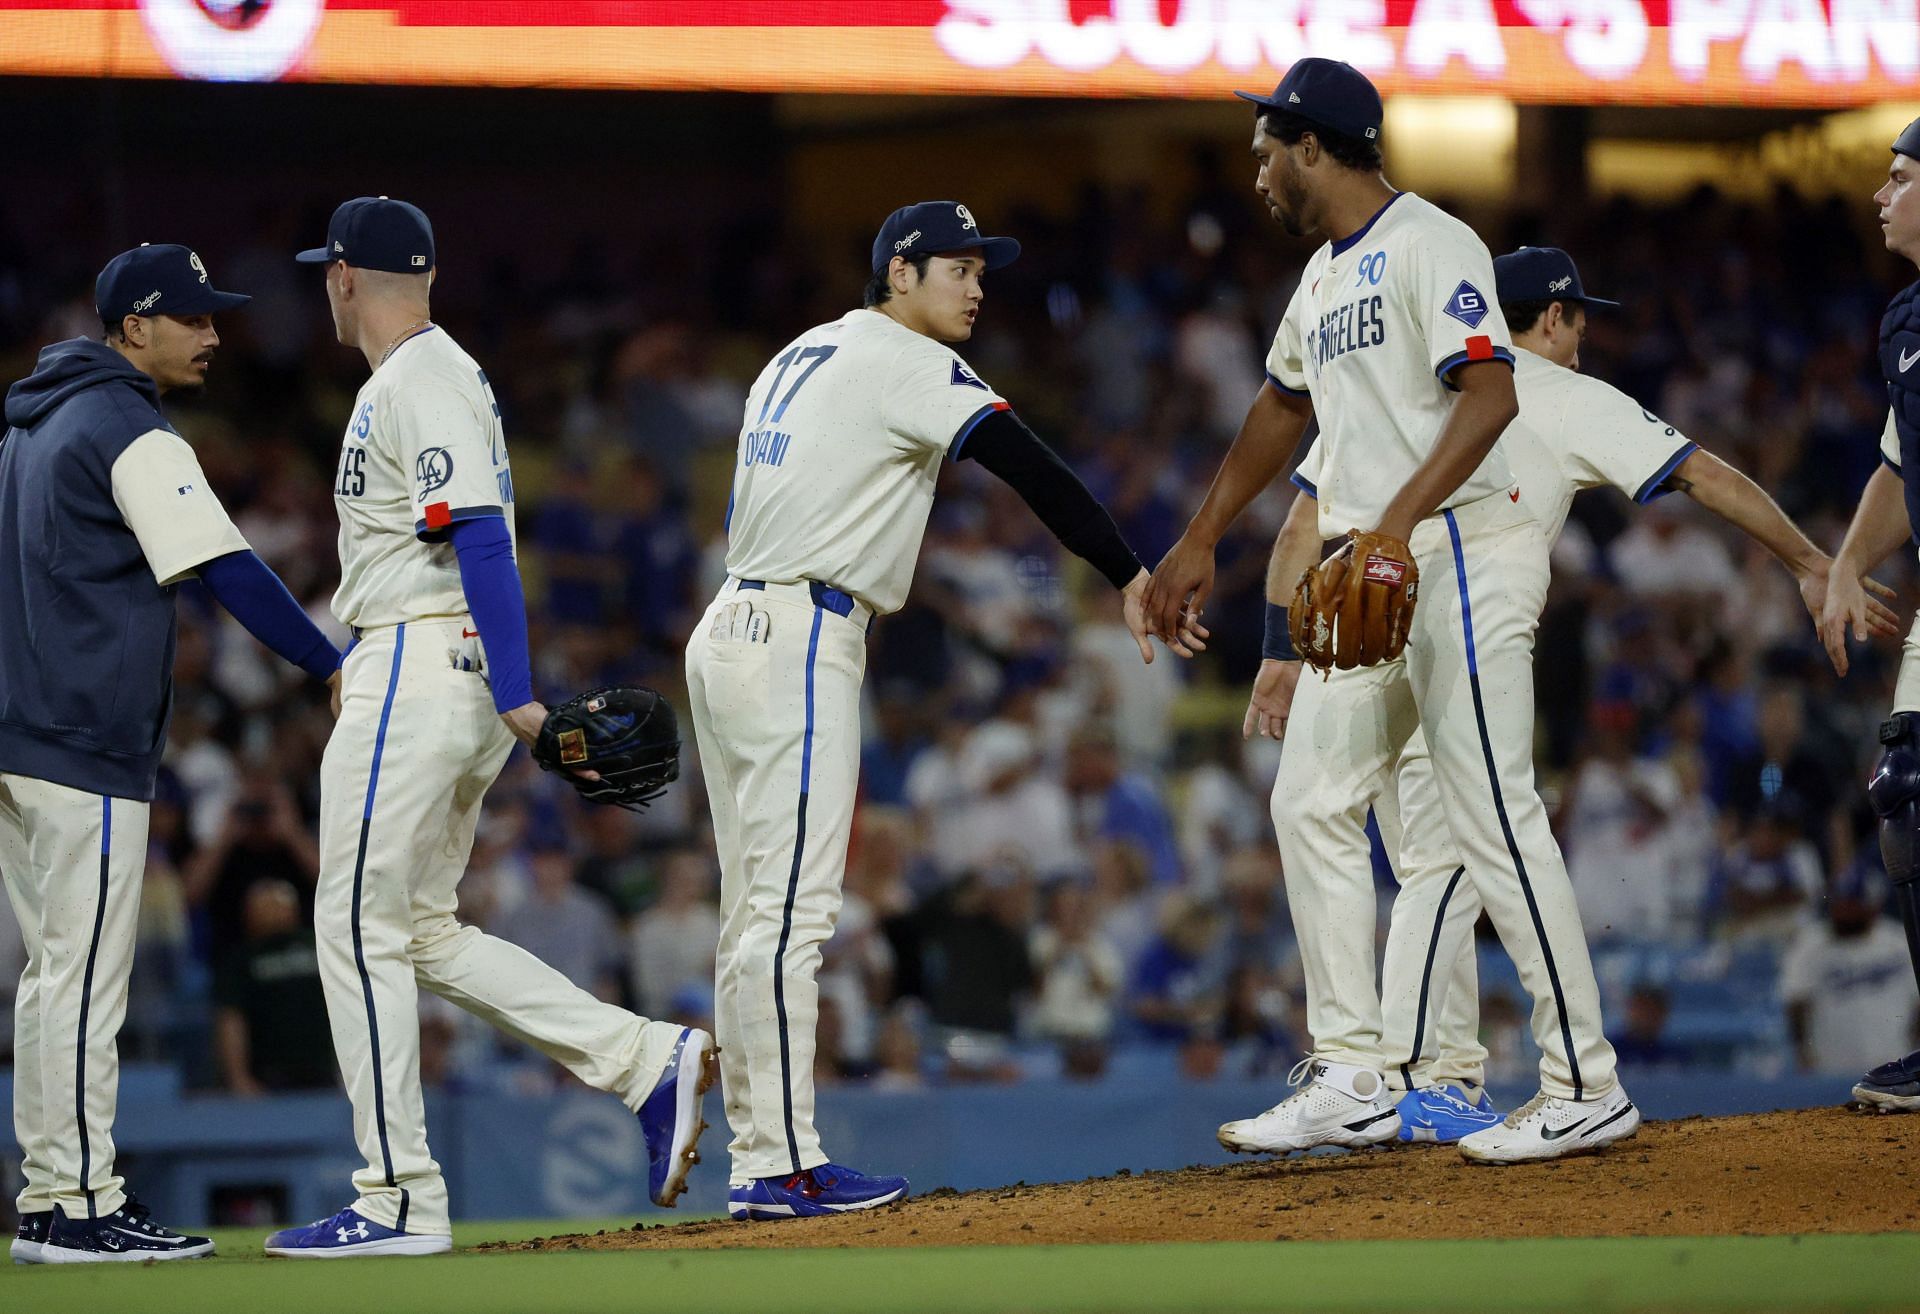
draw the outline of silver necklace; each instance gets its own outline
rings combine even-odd
[[[412,324],[393,340],[386,348],[375,367],[376,370],[385,363],[403,342],[411,337],[433,326],[431,320],[421,320]]]

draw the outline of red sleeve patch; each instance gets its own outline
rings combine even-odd
[[[427,505],[424,509],[424,518],[427,528],[434,530],[445,528],[451,523],[450,505],[444,501]]]
[[[1477,335],[1466,339],[1465,344],[1468,361],[1490,360],[1494,358],[1494,349],[1489,336]]]

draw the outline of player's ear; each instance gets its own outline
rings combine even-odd
[[[906,275],[911,268],[910,262],[897,254],[889,261],[889,281],[896,294],[904,294],[910,290],[913,281]]]
[[[130,346],[144,348],[148,343],[148,325],[146,319],[140,316],[130,314],[123,317],[121,324],[122,335]]]

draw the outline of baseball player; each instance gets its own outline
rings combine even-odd
[[[434,1254],[451,1248],[446,1184],[428,1150],[420,1084],[417,986],[431,991],[539,1048],[591,1086],[617,1094],[639,1115],[649,1152],[650,1195],[670,1205],[683,1188],[701,1126],[698,1095],[713,1078],[713,1041],[705,1032],[646,1020],[597,999],[524,950],[455,920],[456,888],[467,861],[483,796],[516,742],[534,741],[547,712],[532,696],[524,603],[514,557],[512,479],[499,413],[483,370],[428,318],[436,249],[427,216],[402,200],[358,197],[333,212],[325,245],[295,257],[322,266],[338,339],[362,351],[373,373],[358,395],[344,436],[333,489],[340,518],[341,583],[331,605],[356,636],[343,665],[340,715],[323,758],[316,929],[329,1021],[367,1167],[354,1175],[358,1200],[330,1218],[269,1236],[267,1253],[292,1257]]]
[[[1871,601],[1853,579],[1882,561],[1909,536],[1920,543],[1920,369],[1920,282],[1899,293],[1890,305],[1880,327],[1880,363],[1892,405],[1881,443],[1882,465],[1870,479],[1834,565],[1834,579],[1821,618],[1822,636],[1837,670],[1846,671],[1846,634],[1865,639]],[[1917,980],[1920,976],[1920,623],[1905,641],[1891,716],[1878,731],[1883,753],[1868,786],[1869,799],[1880,820],[1881,851],[1901,914]],[[1876,194],[1887,249],[1920,266],[1920,120],[1915,120],[1896,139],[1887,180]],[[1853,1087],[1852,1096],[1862,1105],[1888,1112],[1920,1112],[1920,1050],[1872,1069]]]
[[[829,1161],[815,1128],[813,1075],[820,958],[838,912],[858,776],[860,695],[868,627],[905,601],[943,459],[975,460],[1017,490],[1064,546],[1094,565],[1123,595],[1123,616],[1150,662],[1140,603],[1148,577],[1102,505],[948,344],[969,339],[982,302],[982,276],[1017,257],[1017,241],[984,235],[966,206],[937,200],[897,209],[875,237],[864,307],[801,335],[761,371],[747,401],[728,516],[727,580],[687,642],[689,697],[722,865],[723,928],[716,963],[716,1013],[726,1110],[733,1132],[729,1211],[736,1219],[768,1219],[871,1208],[906,1196],[905,1178],[862,1174]],[[1186,656],[1205,636],[1174,617],[1169,646]]]
[[[1524,248],[1494,260],[1497,296],[1517,349],[1514,378],[1521,414],[1499,440],[1524,498],[1539,518],[1549,544],[1558,538],[1576,490],[1611,485],[1642,505],[1670,492],[1683,491],[1773,552],[1794,576],[1811,615],[1819,618],[1831,563],[1757,485],[1607,384],[1577,371],[1588,308],[1618,305],[1586,294],[1572,258],[1555,248]],[[1383,1036],[1391,1086],[1400,1091],[1401,1139],[1451,1143],[1500,1121],[1483,1089],[1485,1051],[1478,1042],[1477,986],[1472,933],[1483,903],[1457,855],[1423,730],[1414,731],[1374,808],[1401,887],[1393,909],[1382,979]],[[1275,549],[1275,559],[1317,556],[1320,532],[1313,522],[1320,449],[1316,446],[1293,477],[1307,497],[1296,500]],[[1265,662],[1249,709],[1247,729],[1281,737],[1298,672]],[[1892,613],[1875,601],[1872,624],[1886,634],[1899,632]]]
[[[1261,1115],[1222,1126],[1220,1142],[1235,1151],[1284,1153],[1324,1144],[1363,1146],[1394,1139],[1402,1124],[1388,1080],[1374,958],[1375,903],[1363,820],[1416,726],[1424,726],[1452,840],[1534,999],[1533,1031],[1542,1051],[1542,1092],[1507,1120],[1462,1141],[1464,1153],[1494,1162],[1546,1157],[1607,1144],[1635,1131],[1640,1115],[1617,1081],[1573,891],[1533,783],[1531,641],[1547,578],[1547,544],[1496,442],[1518,410],[1506,324],[1491,299],[1491,258],[1471,230],[1416,196],[1391,189],[1379,170],[1380,97],[1365,77],[1344,63],[1311,58],[1295,64],[1271,97],[1239,93],[1256,104],[1257,190],[1290,233],[1318,232],[1329,239],[1309,261],[1268,356],[1269,378],[1198,514],[1158,572],[1154,624],[1163,626],[1191,592],[1202,601],[1217,534],[1276,473],[1314,416],[1321,422],[1318,513],[1322,538],[1366,528],[1407,550],[1423,583],[1402,660],[1342,671],[1299,689],[1273,795],[1273,811],[1305,973],[1313,1054],[1295,1070],[1296,1093]]]
[[[0,698],[0,870],[27,949],[16,1002],[14,1116],[25,1176],[12,1257],[16,1263],[77,1263],[182,1259],[212,1254],[212,1241],[177,1233],[155,1222],[116,1173],[117,1035],[126,1010],[153,794],[171,707],[177,586],[195,576],[261,641],[314,676],[337,684],[338,653],[236,530],[189,447],[159,409],[163,394],[202,387],[219,340],[212,317],[249,299],[215,289],[199,256],[183,245],[144,245],[113,258],[95,282],[105,341],[74,339],[44,348],[32,374],[8,390],[0,452]]]

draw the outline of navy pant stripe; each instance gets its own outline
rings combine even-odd
[[[366,967],[361,926],[362,886],[380,764],[401,668],[406,628],[404,623],[397,628],[389,683],[377,731],[357,850],[352,893],[352,941],[356,965],[361,981],[368,1025],[375,1108],[386,1185],[395,1185],[384,1104],[384,1082],[379,1034],[371,979]],[[399,1230],[404,1230],[406,1195],[403,1191]]]
[[[1478,671],[1463,549],[1457,522],[1451,509],[1444,513],[1449,530],[1456,569],[1464,631],[1467,664],[1478,729],[1495,808],[1541,949],[1557,1011],[1575,1102],[1583,1099],[1583,1085],[1558,971],[1545,928],[1504,803],[1484,709],[1484,699]]]
[[[1464,866],[1459,866],[1453,873],[1443,894],[1437,910],[1424,963],[1411,1048],[1408,1058],[1402,1065],[1402,1074],[1408,1088],[1412,1089],[1411,1065],[1419,1061],[1425,1050],[1426,1027],[1433,974],[1441,933],[1449,903],[1464,875]]]
[[[91,1187],[91,1154],[86,1107],[86,1065],[91,991],[109,893],[112,812],[110,796],[102,796],[102,828],[96,913],[83,979],[83,992],[78,1018],[76,1067],[75,1108],[80,1150],[79,1184],[86,1197],[89,1219],[97,1217],[95,1194]]]
[[[784,1120],[792,1170],[796,1174],[802,1171],[793,1124],[793,1081],[784,986],[784,959],[791,933],[793,912],[803,860],[807,830],[807,814],[810,783],[811,752],[815,714],[814,681],[818,645],[824,611],[816,604],[811,629],[805,673],[805,720],[794,851],[782,916],[782,926],[774,961],[773,987],[779,1037]]]

